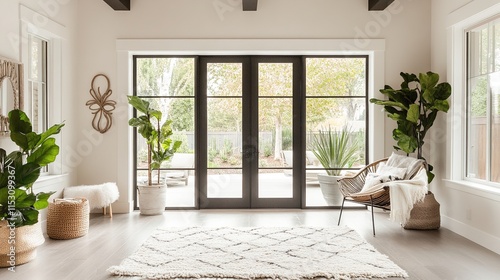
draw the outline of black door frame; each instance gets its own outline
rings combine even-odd
[[[305,172],[304,168],[305,156],[304,142],[305,136],[302,130],[300,121],[305,111],[304,103],[300,101],[303,99],[302,74],[302,61],[300,56],[251,56],[252,67],[251,79],[252,77],[251,107],[255,109],[252,115],[252,134],[258,136],[259,132],[258,121],[259,113],[258,109],[259,95],[258,89],[259,85],[258,80],[259,71],[258,67],[259,63],[293,63],[293,123],[292,129],[293,141],[293,153],[292,182],[293,194],[291,198],[258,198],[258,181],[259,171],[258,160],[254,160],[252,163],[251,181],[253,182],[251,196],[251,208],[301,208],[301,186],[305,184]],[[254,144],[258,147],[258,142]]]
[[[306,124],[306,95],[305,90],[306,70],[305,64],[307,58],[316,57],[334,57],[364,58],[366,62],[366,92],[368,96],[369,74],[369,55],[296,55],[286,56],[274,55],[210,56],[181,55],[133,55],[133,94],[136,95],[136,58],[177,57],[194,57],[195,69],[194,93],[195,105],[195,132],[198,139],[195,143],[195,186],[194,195],[195,203],[194,207],[166,207],[166,209],[181,209],[268,208],[298,208],[319,209],[340,208],[336,206],[317,207],[313,206],[306,206],[306,179],[305,172],[306,132],[304,128]],[[250,190],[251,182],[258,182],[258,161],[248,162],[243,161],[244,169],[249,180],[243,182],[243,195],[248,202],[236,201],[229,201],[224,198],[213,198],[211,203],[202,198],[202,192],[207,192],[207,127],[200,124],[207,121],[207,98],[202,96],[206,89],[206,63],[204,71],[205,75],[202,75],[203,61],[213,60],[219,62],[237,62],[246,61],[243,65],[243,76],[247,87],[243,87],[243,97],[250,106],[244,106],[243,123],[250,128],[246,134],[258,135],[258,121],[254,120],[259,115],[254,113],[254,119],[249,118],[253,109],[258,107],[258,98],[251,98],[258,95],[258,69],[256,65],[260,62],[294,62],[294,68],[293,77],[294,81],[293,108],[293,150],[298,152],[293,152],[293,180],[294,190],[292,199],[274,198],[257,198],[258,190]],[[366,96],[366,124],[365,155],[369,156],[368,145],[369,141],[368,108],[368,98]],[[255,154],[258,140],[244,137],[244,146],[250,147],[250,154]],[[136,186],[136,156],[133,157],[134,174],[133,185]],[[136,133],[133,135],[133,153],[137,155],[136,144]],[[137,200],[137,194],[134,186],[134,209],[138,211]],[[364,161],[369,162],[368,156]],[[260,199],[264,203],[258,203]],[[252,184],[256,188],[257,184]]]
[[[237,56],[202,56],[199,62],[199,89],[197,97],[198,113],[197,135],[198,141],[196,148],[197,152],[197,174],[199,186],[198,207],[201,209],[208,209],[213,208],[217,209],[230,208],[250,208],[250,181],[243,180],[242,198],[208,198],[207,165],[208,160],[207,149],[208,145],[207,132],[207,63],[242,63],[242,100],[243,104],[250,103],[245,99],[249,98],[250,72],[250,61],[249,57]],[[250,132],[247,128],[250,126],[249,113],[251,109],[249,106],[243,106],[242,133],[242,137],[243,141],[248,141]],[[249,177],[248,161],[242,159],[242,176],[245,178]],[[243,146],[248,145],[247,143],[243,142]]]
[[[305,156],[300,153],[294,153],[293,182],[293,198],[258,198],[258,191],[258,129],[258,63],[293,63],[293,133],[293,149],[300,152],[303,145],[300,120],[302,107],[300,100],[302,95],[301,75],[302,77],[301,58],[296,56],[204,56],[199,59],[199,80],[198,111],[199,119],[197,132],[199,141],[197,146],[198,154],[197,173],[199,177],[199,208],[204,209],[243,208],[301,208],[301,184],[306,181],[301,173],[305,173],[302,163]],[[206,150],[207,144],[207,102],[207,63],[242,63],[242,100],[243,104],[242,131],[243,158],[242,162],[243,190],[241,198],[208,198],[207,169],[207,155]]]

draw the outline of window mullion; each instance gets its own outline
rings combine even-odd
[[[486,148],[486,178],[489,182],[492,180],[491,171],[492,161],[492,157],[491,152],[493,151],[492,147],[493,143],[492,139],[493,129],[493,119],[492,121],[494,111],[492,105],[493,102],[491,89],[489,85],[491,85],[490,80],[491,76],[490,74],[494,72],[495,68],[495,58],[494,53],[495,45],[494,22],[490,22],[487,27],[488,39],[488,64],[487,87],[487,135],[486,139],[487,143]]]
[[[491,181],[491,170],[492,156],[491,154],[493,141],[492,140],[492,132],[493,128],[492,115],[492,96],[491,91],[489,85],[487,88],[487,109],[486,113],[487,117],[486,119],[487,121],[486,128],[487,126],[486,133],[486,143],[487,141],[486,150],[486,177],[485,175],[486,180]],[[487,84],[490,85],[490,75],[487,75]]]

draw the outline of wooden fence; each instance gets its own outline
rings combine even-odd
[[[469,134],[473,137],[469,137],[470,142],[468,144],[469,161],[468,170],[469,175],[474,174],[476,178],[489,180],[486,177],[487,163],[488,159],[487,150],[487,129],[488,129],[485,117],[473,118]],[[491,155],[491,177],[490,181],[496,182],[500,182],[500,117],[495,117],[491,127],[491,145],[490,149]]]

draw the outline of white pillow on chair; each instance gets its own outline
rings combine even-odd
[[[379,166],[376,173],[368,173],[365,180],[365,183],[361,191],[362,192],[373,191],[377,189],[372,189],[374,186],[391,181],[400,180],[404,179],[407,169],[405,168],[400,168],[387,165],[383,165]],[[384,185],[380,185],[381,189]]]

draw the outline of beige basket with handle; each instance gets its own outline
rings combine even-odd
[[[89,225],[89,204],[87,199],[83,198],[67,198],[63,199],[54,199],[54,203],[49,203],[47,219],[47,235],[53,239],[71,239],[83,236],[88,233]]]

